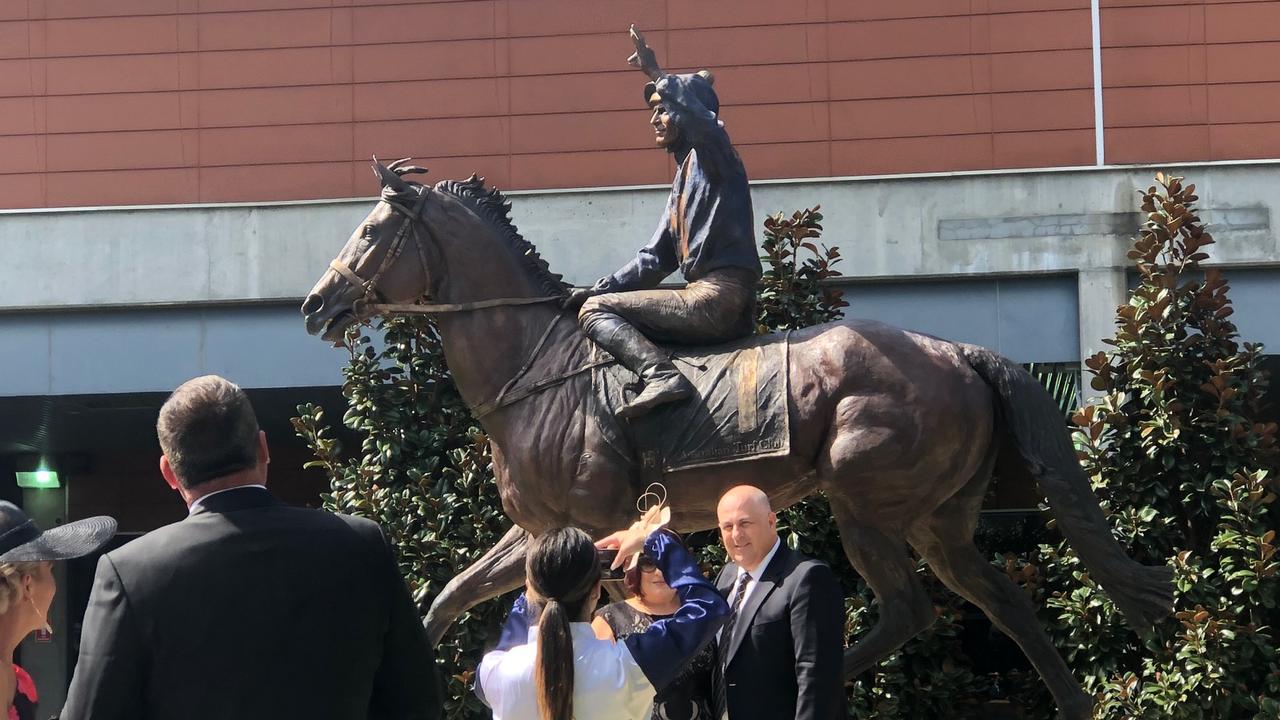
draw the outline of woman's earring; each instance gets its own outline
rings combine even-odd
[[[52,636],[53,630],[50,624],[49,624],[45,615],[35,604],[32,596],[28,595],[28,600],[29,602],[40,618],[43,624],[42,629]]]

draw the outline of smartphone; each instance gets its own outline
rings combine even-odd
[[[618,551],[615,547],[610,549],[598,549],[597,554],[600,567],[602,580],[619,580],[623,579],[625,572],[622,567],[616,568],[611,568]]]

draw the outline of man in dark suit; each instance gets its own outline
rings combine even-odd
[[[101,557],[85,619],[80,653],[62,720],[276,720],[280,718],[433,720],[440,717],[441,699],[432,654],[388,542],[376,522],[281,504],[265,487],[269,459],[266,441],[243,390],[220,377],[206,376],[186,382],[173,393],[160,411],[157,427],[162,452],[160,472],[191,509],[188,518],[155,531]]]
[[[833,720],[846,716],[843,682],[843,593],[829,566],[786,547],[777,536],[776,517],[764,492],[752,486],[738,486],[725,493],[716,508],[722,540],[731,560],[720,574],[716,584],[731,606],[730,615],[717,640],[716,711],[719,720],[750,720],[757,717],[772,720]]]

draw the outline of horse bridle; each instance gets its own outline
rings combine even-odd
[[[352,311],[357,319],[363,320],[377,313],[379,306],[387,304],[377,288],[378,282],[404,251],[410,232],[412,232],[424,281],[429,293],[430,279],[424,246],[417,232],[420,224],[429,235],[429,230],[420,215],[425,206],[427,191],[425,187],[419,185],[417,198],[412,209],[384,195],[381,199],[403,216],[402,223],[373,275],[368,280],[361,278],[356,268],[337,258],[332,259],[329,266],[348,282],[355,290],[363,290],[363,294],[352,302]]]
[[[412,209],[384,194],[381,199],[403,216],[401,225],[373,276],[367,279],[361,278],[356,268],[335,258],[328,265],[356,290],[363,290],[363,294],[352,302],[352,312],[357,319],[362,321],[377,314],[433,314],[468,311],[496,307],[528,305],[562,300],[562,296],[553,296],[513,298],[499,298],[461,303],[435,303],[423,301],[416,303],[388,303],[377,289],[377,283],[403,252],[410,233],[412,234],[424,280],[425,296],[432,296],[431,277],[426,256],[426,246],[419,235],[419,227],[434,242],[431,230],[421,215],[428,195],[426,186],[414,184],[418,194]]]

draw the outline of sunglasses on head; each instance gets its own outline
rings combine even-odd
[[[642,555],[637,562],[638,569],[643,573],[650,573],[658,569],[658,568],[655,562],[652,558]]]

